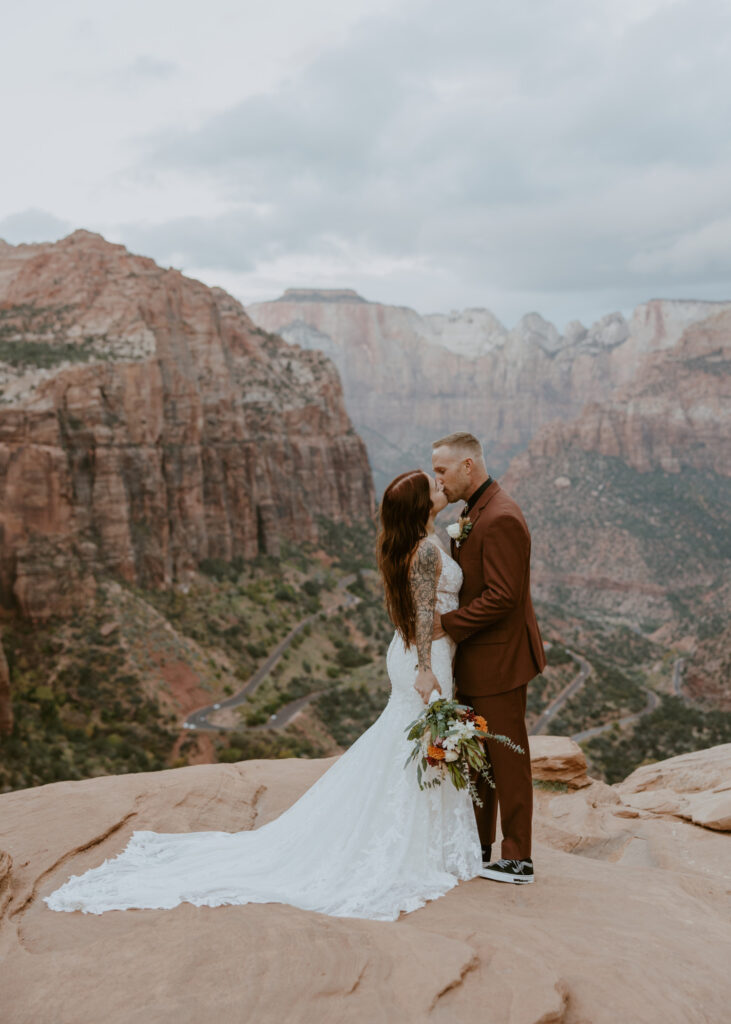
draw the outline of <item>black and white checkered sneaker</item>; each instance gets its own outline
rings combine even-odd
[[[480,873],[480,877],[486,878],[498,881],[521,884],[532,883],[534,879],[533,863],[531,858],[521,860],[501,859],[495,862],[485,865]]]

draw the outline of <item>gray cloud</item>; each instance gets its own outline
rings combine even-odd
[[[460,280],[477,296],[484,282],[507,293],[544,295],[588,290],[617,295],[719,281],[728,269],[731,161],[722,126],[731,122],[730,13],[725,5],[706,0],[666,5],[622,31],[579,2],[517,4],[421,3],[399,16],[369,18],[343,45],[321,57],[272,95],[255,96],[216,115],[195,130],[150,141],[143,166],[162,174],[173,168],[205,176],[230,202],[231,216],[196,224],[194,218],[157,226],[147,238],[154,246],[177,245],[184,234],[186,258],[200,266],[244,269],[283,251],[306,258],[342,244],[378,256],[415,261]]]
[[[129,248],[145,253],[154,253],[160,261],[180,267],[203,266],[212,269],[223,269],[246,272],[254,268],[252,249],[261,255],[266,253],[266,231],[260,228],[255,232],[253,228],[256,218],[235,211],[230,214],[214,218],[180,217],[158,226],[145,223],[128,223],[118,227],[115,232]]]
[[[215,197],[216,216],[196,215],[195,210],[155,222],[107,222],[116,240],[206,279],[222,281],[247,302],[293,284],[355,285],[370,297],[429,309],[488,304],[507,324],[533,309],[561,324],[572,318],[593,319],[656,295],[727,299],[731,254],[731,153],[725,128],[731,121],[731,7],[723,0],[607,0],[526,0],[510,5],[492,0],[396,0],[390,12],[363,19],[345,38],[283,80],[276,89],[246,96],[185,129],[173,126],[137,141],[140,157],[124,174],[151,189],[186,180]],[[156,57],[152,48],[115,74],[128,77],[134,90],[186,71]]]
[[[30,208],[18,213],[7,216],[0,221],[0,237],[11,244],[16,244],[47,241],[56,241],[71,232],[75,228],[67,221],[63,220],[44,210],[34,208]]]
[[[151,79],[163,79],[168,78],[176,74],[179,70],[174,63],[165,60],[161,60],[152,56],[143,54],[138,56],[128,65],[126,69],[131,75]]]

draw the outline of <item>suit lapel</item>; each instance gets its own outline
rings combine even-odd
[[[494,479],[487,488],[475,506],[471,511],[469,517],[474,527],[482,512],[489,502],[500,489],[498,482]]]
[[[481,513],[500,488],[497,481],[493,480],[482,495],[476,505],[469,513],[469,518],[473,525],[476,523]],[[469,535],[459,546],[454,539],[450,538],[450,555],[459,565],[463,546],[469,541]]]

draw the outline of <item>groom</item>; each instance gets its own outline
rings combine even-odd
[[[530,533],[518,505],[487,472],[480,442],[470,433],[453,433],[433,443],[432,469],[449,502],[465,500],[460,535],[451,541],[451,553],[462,568],[464,579],[460,594],[460,607],[441,616],[442,629],[458,643],[455,661],[456,697],[487,720],[489,732],[505,735],[523,748],[525,754],[517,754],[499,742],[488,741],[487,746],[496,790],[481,778],[476,784],[483,806],[475,809],[483,856],[482,876],[499,881],[519,883],[534,882],[531,843],[533,789],[529,749],[525,720],[527,682],[544,670],[546,660],[530,594]],[[491,863],[491,847],[495,839],[498,802],[503,836],[500,860]]]

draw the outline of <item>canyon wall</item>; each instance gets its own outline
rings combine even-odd
[[[520,502],[533,531],[534,580],[538,595],[565,604],[624,613],[636,623],[657,624],[672,617],[690,634],[702,636],[707,626],[726,617],[731,606],[731,344],[731,311],[726,310],[687,328],[671,347],[649,354],[635,380],[616,390],[610,399],[589,404],[572,422],[551,424],[539,431],[525,452],[515,457],[500,483]]]
[[[731,308],[731,303],[654,300],[637,307],[629,322],[619,313],[609,314],[587,329],[576,320],[567,326],[563,335],[536,313],[527,314],[509,331],[486,309],[469,309],[458,313],[421,316],[411,309],[369,302],[352,291],[290,289],[277,301],[253,304],[247,309],[255,322],[304,347],[320,349],[331,357],[341,373],[348,412],[368,447],[377,487],[380,491],[395,474],[414,465],[429,465],[431,440],[457,429],[470,429],[483,440],[490,470],[500,475],[514,455],[524,450],[541,427],[555,420],[573,420],[589,401],[599,402],[633,379],[648,354],[674,345],[687,326]]]
[[[283,539],[317,540],[319,516],[350,523],[373,513],[373,489],[366,451],[345,410],[338,372],[321,352],[303,350],[257,328],[234,298],[81,230],[54,244],[10,246],[0,242],[0,605],[35,619],[68,614],[95,591],[95,574],[108,572],[146,586],[164,586],[184,577],[203,559],[251,558],[261,552],[275,553]]]

